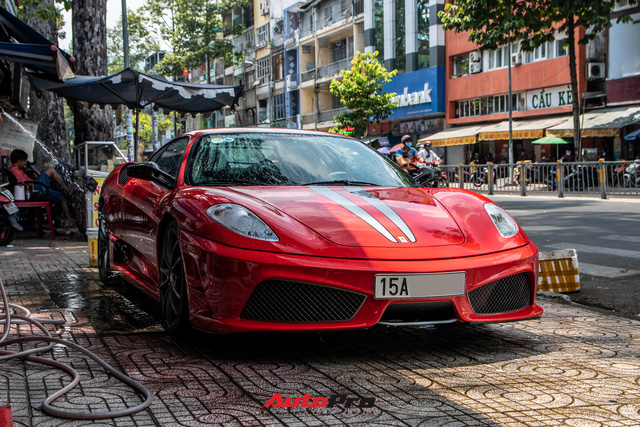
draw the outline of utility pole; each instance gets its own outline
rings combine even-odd
[[[123,47],[124,67],[125,69],[129,67],[129,47],[128,34],[127,11],[126,0],[122,0],[122,16],[123,38]]]

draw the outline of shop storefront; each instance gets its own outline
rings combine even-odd
[[[442,130],[444,126],[445,107],[444,98],[445,94],[444,85],[444,67],[433,67],[395,76],[392,80],[384,86],[384,91],[388,93],[396,93],[394,100],[399,102],[389,119],[370,129],[370,134],[374,136],[388,137],[391,142],[398,141],[402,135],[408,134],[413,136],[415,141]]]

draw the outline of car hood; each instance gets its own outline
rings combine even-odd
[[[234,187],[233,191],[243,194],[261,203],[268,204],[337,245],[364,247],[395,247],[409,245],[413,247],[430,247],[448,245],[458,245],[464,243],[465,237],[455,220],[443,205],[430,194],[416,188],[399,188],[324,186],[310,186],[306,187],[263,187],[259,188]]]

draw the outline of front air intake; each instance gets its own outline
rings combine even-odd
[[[480,315],[486,315],[512,312],[527,307],[533,303],[533,287],[531,283],[529,274],[525,273],[520,273],[487,284],[468,292],[468,299],[474,313]]]
[[[337,322],[350,320],[357,312],[365,300],[365,295],[354,292],[331,287],[306,283],[276,280],[268,280],[261,283],[255,288],[240,315],[242,319],[273,322],[295,323],[310,322]]]

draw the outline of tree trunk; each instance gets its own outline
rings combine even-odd
[[[28,118],[38,123],[38,128],[36,136],[37,141],[34,146],[33,161],[41,167],[46,163],[52,161],[53,156],[60,161],[69,162],[70,158],[69,151],[69,144],[67,139],[64,112],[64,100],[58,95],[45,90],[39,98],[33,89],[30,93],[30,105]],[[26,23],[52,42],[58,45],[58,30],[54,20],[45,21],[33,17],[27,19]],[[43,5],[54,5],[54,0],[44,0]],[[32,12],[33,7],[27,3],[27,12]]]
[[[574,132],[574,139],[575,161],[581,161],[581,141],[580,116],[580,103],[578,91],[576,60],[575,35],[575,29],[574,18],[573,15],[568,18],[568,26],[567,30],[569,49],[570,73],[572,96],[573,122]]]
[[[72,5],[73,35],[73,45],[76,68],[75,72],[79,75],[104,76],[108,75],[107,40],[106,13],[106,0],[73,0]],[[113,126],[110,108],[101,109],[95,105],[90,107],[79,103],[74,106],[75,136],[75,143],[79,144],[88,141],[107,141],[113,139]]]

